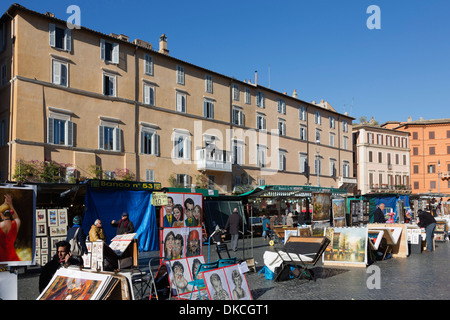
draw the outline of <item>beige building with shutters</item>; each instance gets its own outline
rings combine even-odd
[[[117,178],[117,171],[126,170],[136,181],[159,181],[164,186],[176,184],[189,187],[205,184],[223,194],[231,194],[236,187],[266,184],[277,185],[320,185],[324,187],[337,187],[354,183],[352,153],[352,117],[338,112],[326,102],[306,102],[298,98],[296,93],[288,95],[257,84],[257,73],[254,81],[241,81],[170,56],[166,35],[161,36],[158,50],[149,43],[139,39],[132,41],[125,35],[105,34],[87,28],[69,29],[64,20],[57,19],[50,13],[41,14],[18,5],[12,5],[0,20],[1,40],[0,60],[2,75],[0,90],[0,144],[1,180],[14,180],[18,162],[51,160],[65,165],[76,178],[91,178],[93,164],[102,170],[102,178]],[[66,174],[60,179],[68,179]]]

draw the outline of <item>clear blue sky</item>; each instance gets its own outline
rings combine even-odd
[[[129,35],[131,41],[137,38],[150,42],[157,50],[159,37],[164,32],[167,36],[170,55],[197,65],[241,80],[250,79],[254,82],[254,71],[258,70],[258,84],[290,94],[296,89],[300,99],[307,101],[325,99],[339,112],[347,112],[358,120],[360,116],[373,117],[381,123],[388,121],[406,121],[409,115],[416,121],[420,117],[427,119],[450,118],[450,0],[293,0],[289,1],[257,0],[226,1],[202,0],[179,1],[171,0],[160,1],[148,0],[96,0],[84,1],[17,0],[19,4],[42,13],[50,11],[58,18],[65,20],[71,15],[65,12],[69,5],[78,5],[81,10],[81,25],[107,34],[112,33]],[[381,30],[369,30],[365,23],[371,15],[365,12],[370,5],[377,5],[381,11]],[[13,3],[3,0],[0,6],[2,14]]]

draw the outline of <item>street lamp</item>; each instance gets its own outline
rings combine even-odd
[[[319,149],[320,140],[316,139],[316,148],[315,146],[316,154],[316,164],[317,182],[317,186],[320,187],[320,165],[319,161],[320,155],[320,147]]]
[[[438,165],[437,163],[438,169],[437,168],[438,178],[438,185],[437,192],[438,190],[438,195],[439,197],[440,189],[440,160],[438,160]]]

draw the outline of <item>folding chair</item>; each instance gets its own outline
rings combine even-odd
[[[133,289],[135,292],[136,296],[136,300],[143,300],[147,291],[150,287],[150,282],[151,278],[149,272],[147,272],[141,269],[137,268],[133,268],[131,272],[131,278]]]
[[[276,276],[275,281],[279,281],[279,277],[286,268],[294,267],[295,269],[294,275],[298,278],[304,278],[310,280],[315,280],[314,273],[311,269],[314,267],[326,249],[331,240],[326,237],[307,237],[291,236],[287,242],[281,250],[275,247],[275,249],[282,261],[282,269]]]
[[[190,300],[192,300],[192,296],[195,290],[196,287],[197,289],[199,298],[201,301],[201,294],[200,290],[206,288],[206,286],[203,277],[199,280],[197,276],[206,271],[217,269],[219,266],[219,261],[216,261],[216,262],[200,264],[194,277],[194,278],[195,279],[187,284],[192,285],[192,288],[190,296]]]
[[[165,263],[167,259],[165,258],[155,257],[157,258],[151,258],[148,265],[149,271],[149,299],[155,298],[159,300],[161,295],[163,296],[167,293],[169,299],[171,298],[171,294],[170,285],[168,279],[168,274],[167,267]]]
[[[233,258],[223,259],[219,259],[218,262],[218,268],[224,267],[230,265],[236,264],[237,262],[237,258],[235,257]]]
[[[223,259],[222,258],[221,252],[226,252],[228,258],[231,258],[230,254],[228,250],[227,244],[225,243],[216,243],[216,251],[219,257],[219,259]]]

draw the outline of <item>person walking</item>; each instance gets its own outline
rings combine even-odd
[[[232,214],[229,216],[225,226],[225,232],[229,231],[229,232],[231,236],[231,243],[232,249],[235,253],[237,250],[239,235],[239,231],[242,227],[242,218],[239,214],[237,208],[234,208]]]
[[[417,225],[421,228],[425,228],[426,236],[426,241],[427,245],[426,250],[422,251],[425,252],[431,252],[433,251],[433,247],[434,233],[436,225],[436,221],[435,219],[430,212],[419,210],[418,213]]]
[[[86,235],[81,227],[81,224],[82,220],[80,216],[75,216],[73,220],[73,225],[72,227],[68,229],[67,234],[66,241],[70,243],[70,239],[71,241],[75,236],[76,234],[76,239],[78,243],[81,247],[81,256],[86,253],[88,252],[86,244]],[[72,251],[72,255],[76,255],[73,253]]]
[[[267,240],[269,229],[270,231],[270,219],[264,215],[262,216],[263,234],[264,240]]]

